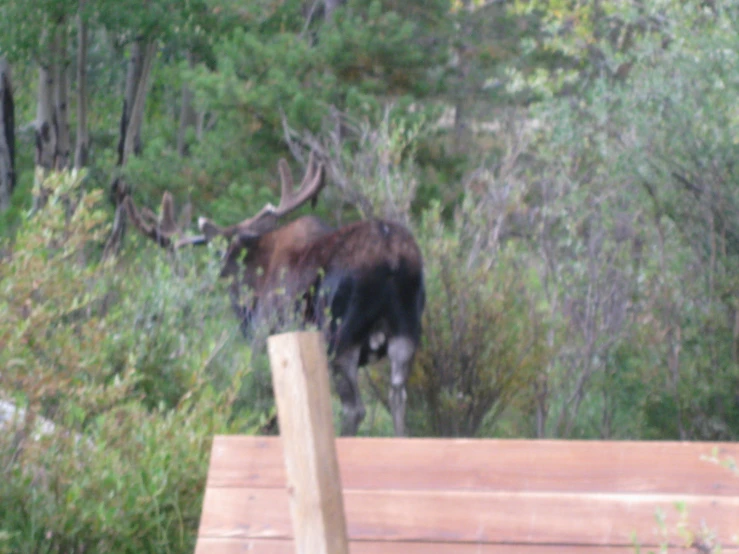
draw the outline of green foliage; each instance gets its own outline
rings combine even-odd
[[[148,411],[139,403],[126,399],[126,384],[118,383],[120,400],[115,407],[97,415],[87,426],[81,440],[59,428],[54,434],[36,439],[28,437],[20,446],[14,442],[15,433],[4,433],[0,445],[0,457],[4,470],[0,493],[0,548],[4,552],[68,552],[73,551],[106,552],[192,552],[199,518],[212,433],[228,430],[228,409],[217,395],[205,391],[170,412]],[[100,398],[100,391],[82,387],[79,392]]]
[[[410,117],[404,109],[396,106],[388,106],[384,111],[383,118],[374,125],[356,122],[354,130],[358,138],[349,144],[331,135],[329,143],[320,147],[330,156],[330,168],[340,193],[341,200],[355,208],[362,218],[381,217],[408,223],[412,215],[419,212],[419,204],[429,198],[417,198],[419,192],[424,192],[421,188],[421,172],[416,159],[417,147],[429,136],[429,128],[423,116]]]
[[[735,222],[737,213],[734,167],[736,144],[731,122],[735,116],[737,92],[733,59],[736,55],[736,11],[700,9],[696,3],[664,3],[648,5],[648,14],[618,10],[603,17],[618,30],[628,33],[629,71],[618,75],[624,53],[608,45],[615,35],[593,32],[603,65],[613,71],[582,74],[577,97],[543,101],[535,111],[543,129],[536,160],[530,171],[543,213],[544,233],[535,238],[546,258],[545,282],[552,301],[569,311],[562,323],[559,355],[547,369],[550,388],[549,423],[555,435],[598,436],[625,433],[639,437],[733,439],[738,431],[735,404],[730,400],[739,382],[736,352],[735,310],[736,298]],[[638,19],[661,22],[657,28],[633,27]]]
[[[27,173],[22,175],[20,182],[16,186],[11,197],[11,204],[8,209],[0,213],[0,237],[5,236],[10,236],[14,230],[19,225],[23,218],[31,197],[31,191],[33,187],[30,174]]]
[[[364,101],[373,101],[374,96],[390,94],[397,96],[411,94],[416,97],[422,97],[438,89],[438,78],[442,75],[433,73],[442,64],[444,52],[437,39],[445,32],[445,15],[449,8],[448,2],[437,0],[433,2],[399,2],[375,0],[371,2],[351,1],[334,13],[331,23],[319,32],[317,49],[326,65],[324,69],[334,74],[337,85],[349,88],[347,92],[354,95],[366,95]]]
[[[0,399],[13,402],[25,415],[5,425],[0,446],[3,474],[0,497],[0,551],[189,552],[193,549],[212,434],[237,429],[244,431],[258,415],[233,409],[249,365],[249,352],[233,327],[219,321],[226,310],[223,290],[196,275],[211,262],[191,256],[170,260],[158,249],[154,257],[102,264],[95,261],[107,226],[105,213],[99,209],[101,192],[83,192],[77,175],[53,174],[44,185],[52,191],[46,206],[20,227],[0,272]]]
[[[186,2],[172,2],[168,0],[134,0],[125,4],[115,1],[103,0],[85,8],[85,14],[88,19],[95,17],[110,32],[122,38],[124,42],[130,42],[133,37],[157,38],[197,48],[207,42],[206,36],[215,26],[214,16],[204,0],[190,0]]]
[[[66,23],[72,18],[77,8],[77,2],[69,0],[34,0],[27,2],[8,0],[3,0],[0,4],[0,34],[3,38],[0,44],[0,52],[8,56],[11,61],[26,60],[40,55],[43,51],[43,46],[47,44],[56,28],[66,29]]]
[[[219,127],[219,132],[207,141],[196,143],[191,147],[190,156],[183,158],[177,153],[172,141],[160,138],[147,142],[141,156],[130,160],[124,171],[127,181],[132,183],[134,197],[143,205],[154,206],[160,202],[163,191],[170,191],[179,204],[189,200],[195,207],[195,216],[206,215],[220,222],[237,222],[256,212],[268,202],[276,202],[279,198],[279,180],[277,166],[279,151],[264,155],[260,162],[256,162],[258,151],[250,152],[242,142],[243,138],[236,127],[227,124]]]
[[[418,11],[412,5],[375,2],[371,4],[351,2],[336,11],[330,22],[313,21],[308,27],[296,1],[266,6],[258,2],[245,11],[239,8],[235,21],[240,21],[215,46],[216,70],[201,66],[186,75],[193,82],[199,105],[212,115],[216,131],[192,152],[194,169],[180,174],[191,183],[196,179],[207,200],[235,193],[248,182],[258,190],[268,182],[264,174],[273,176],[278,156],[285,155],[283,119],[293,128],[317,133],[321,131],[328,115],[335,109],[354,120],[374,126],[380,122],[384,114],[385,96],[392,94],[398,106],[409,116],[412,102],[437,89],[439,76],[433,74],[443,60],[439,57],[429,64],[429,54],[441,56],[445,23],[443,1]],[[415,104],[415,112],[425,112],[426,106]],[[226,206],[212,207],[219,214]]]
[[[507,407],[531,388],[548,355],[546,340],[547,329],[535,307],[534,296],[517,274],[514,252],[499,251],[494,259],[485,254],[476,258],[470,256],[471,241],[479,230],[471,220],[470,204],[466,204],[458,218],[456,229],[448,230],[441,222],[438,207],[426,213],[420,232],[426,262],[427,306],[424,314],[422,347],[417,356],[417,376],[411,379],[410,398],[420,411],[412,415],[414,433],[448,436],[476,436],[484,425],[489,430]]]
[[[122,170],[138,203],[153,207],[168,189],[180,204],[190,199],[196,212],[224,223],[239,221],[279,196],[277,159],[288,156],[285,124],[295,152],[319,146],[332,168],[316,212],[332,222],[377,214],[403,221],[415,230],[426,255],[429,297],[424,344],[411,390],[411,428],[418,433],[575,437],[735,439],[738,435],[739,337],[738,331],[739,201],[737,194],[737,9],[732,4],[676,1],[574,3],[551,0],[500,2],[348,0],[328,17],[300,1],[149,3],[122,7],[119,2],[86,3],[83,14],[92,31],[88,65],[92,164],[81,188],[61,179],[43,217],[27,219],[33,178],[33,117],[37,67],[23,64],[43,52],[54,31],[67,34],[66,58],[72,60],[77,1],[0,2],[1,51],[14,63],[19,181],[10,210],[0,216],[0,235],[15,238],[0,248],[2,296],[2,394],[57,424],[81,412],[74,431],[91,434],[95,418],[130,400],[132,413],[171,415],[206,387],[221,395],[247,364],[254,369],[240,380],[230,409],[239,425],[260,426],[274,413],[267,359],[241,342],[218,273],[215,248],[168,255],[129,233],[124,257],[105,267],[95,263],[111,212],[99,193],[111,180],[127,47],[136,36],[158,37],[160,46],[146,103],[142,154]],[[195,91],[199,125],[189,130],[187,156],[176,152],[182,86]],[[390,420],[380,413],[364,431],[387,434]],[[386,378],[379,366],[365,386]],[[105,389],[126,391],[101,401]]]
[[[36,388],[24,390],[28,402],[34,406],[40,401],[56,396],[57,391],[84,379],[84,370],[101,359],[81,360],[80,355],[103,337],[97,306],[103,304],[103,284],[110,274],[86,263],[93,241],[100,240],[104,232],[105,214],[96,208],[100,194],[76,194],[79,181],[75,176],[53,175],[47,184],[54,192],[45,209],[44,216],[31,220],[18,231],[9,262],[2,267],[2,330],[0,340],[4,347],[0,359],[14,370],[4,372],[0,386],[12,390],[15,384],[28,380]],[[45,382],[53,375],[53,383]]]
[[[142,153],[123,170],[138,203],[153,207],[165,189],[221,223],[237,222],[279,196],[277,159],[289,156],[285,127],[300,152],[319,145],[332,167],[317,213],[333,220],[379,215],[402,221],[414,229],[425,256],[427,299],[422,344],[409,385],[409,429],[417,435],[736,440],[739,435],[739,198],[737,194],[739,12],[732,3],[685,1],[571,3],[555,0],[500,2],[348,0],[328,18],[299,1],[86,3],[82,17],[90,24],[89,78],[92,155],[88,175],[52,174],[47,185],[53,193],[44,209],[29,218],[33,161],[36,67],[23,63],[41,56],[56,31],[68,37],[64,59],[73,60],[76,0],[0,1],[0,52],[14,64],[19,182],[11,209],[0,216],[0,399],[23,410],[0,434],[0,552],[192,552],[210,438],[214,432],[275,431],[269,366],[261,345],[242,340],[218,274],[217,246],[168,254],[130,231],[122,257],[103,265],[97,262],[112,212],[102,201],[114,162],[126,49],[135,36],[157,37],[160,46],[147,99]],[[364,434],[391,434],[391,420],[380,407],[386,395],[386,364],[362,374],[362,388],[376,390],[380,401],[370,402]],[[176,151],[182,85],[191,86],[202,125],[190,130],[186,157]]]

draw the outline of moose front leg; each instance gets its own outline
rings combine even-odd
[[[396,436],[405,436],[405,423],[406,401],[407,396],[405,385],[409,372],[415,349],[414,341],[406,337],[395,337],[390,340],[388,346],[388,356],[390,360],[391,368],[391,386],[389,396],[389,401],[391,413],[393,419],[394,431]]]
[[[354,347],[337,355],[331,363],[337,392],[341,400],[342,406],[342,421],[341,436],[352,436],[356,435],[359,427],[365,416],[366,411],[360,395],[358,380],[358,366],[360,351],[360,347]]]

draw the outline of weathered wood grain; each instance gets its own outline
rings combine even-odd
[[[739,462],[739,443],[517,440],[422,439],[367,438],[337,438],[336,445],[343,487],[348,489],[509,491],[698,494],[739,497],[739,478],[723,467],[707,459],[716,452],[721,459],[731,456]],[[216,436],[213,443],[207,487],[282,487],[286,483],[281,438],[275,437]]]
[[[277,504],[286,515],[289,506],[288,530],[295,541],[297,554],[349,554],[341,482],[335,447],[326,348],[320,332],[293,332],[270,336],[267,341],[281,434],[283,438],[285,477],[282,483],[288,488],[277,491],[282,502],[272,504],[269,500],[257,509],[276,517],[274,510]],[[221,489],[231,496],[240,496],[236,513],[242,514],[240,505],[253,506],[253,494],[246,489]],[[221,503],[217,489],[208,491],[217,504],[208,510],[215,515]],[[270,520],[264,519],[265,529]]]
[[[716,534],[725,552],[739,552],[739,476],[717,463],[714,458],[739,460],[739,444],[725,443],[483,440],[340,438],[335,442],[341,470],[350,550],[354,554],[503,554],[621,554],[635,551],[634,541],[653,551],[667,541],[671,552],[690,552],[680,526],[699,536],[702,528]],[[218,437],[214,441],[197,554],[233,554],[238,552],[282,554],[294,552],[280,437]],[[665,525],[657,524],[657,512],[664,514]]]
[[[635,546],[609,547],[566,545],[494,544],[403,542],[373,542],[358,541],[349,543],[351,554],[635,554]],[[195,554],[295,554],[293,541],[272,539],[214,539],[204,538],[199,541]],[[695,548],[677,548],[671,547],[670,554],[685,553],[695,554]],[[739,552],[735,549],[724,549],[723,552],[732,553]]]
[[[714,532],[723,545],[739,546],[739,497],[639,494],[532,493],[444,491],[344,490],[344,500],[349,539],[355,541],[450,542],[503,544],[507,543],[629,546],[637,536],[643,545],[656,546],[663,538],[656,517],[658,509],[665,514],[665,530],[669,544],[680,545],[684,540],[677,531],[681,516],[676,506],[682,502],[686,508],[686,525],[689,530],[700,531],[702,521]],[[293,536],[286,492],[279,489],[212,488],[207,490],[199,536],[211,538],[270,538],[289,539]]]

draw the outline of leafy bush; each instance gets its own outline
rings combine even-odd
[[[416,376],[411,379],[409,397],[412,401],[410,426],[414,433],[447,436],[476,436],[484,426],[490,432],[498,416],[519,396],[529,391],[547,357],[546,327],[536,309],[533,296],[518,273],[513,253],[502,249],[493,256],[490,251],[471,256],[470,242],[476,232],[472,223],[463,221],[471,212],[468,205],[459,214],[456,229],[450,231],[441,221],[438,207],[427,212],[420,231],[426,263],[427,306],[424,314],[422,346],[417,355]]]
[[[23,409],[23,416],[5,425],[0,438],[0,552],[192,552],[212,435],[237,429],[248,433],[254,413],[233,409],[249,366],[249,348],[238,339],[236,326],[222,325],[221,314],[229,314],[225,295],[214,282],[202,281],[198,271],[211,262],[192,253],[171,261],[163,251],[152,246],[153,257],[134,257],[124,268],[117,259],[103,265],[95,261],[107,226],[100,205],[100,192],[82,192],[79,175],[53,174],[45,184],[52,192],[46,207],[21,226],[0,271],[0,397]],[[53,425],[41,434],[34,422],[41,416]]]
[[[137,390],[143,394],[142,399],[149,407],[174,407],[188,390],[195,386],[206,369],[208,381],[222,385],[229,382],[236,367],[248,365],[250,352],[244,344],[228,304],[224,283],[218,282],[217,255],[207,248],[204,252],[185,250],[173,255],[148,242],[142,245],[138,236],[134,248],[142,252],[126,262],[128,266],[117,282],[115,311],[108,314],[106,321],[119,332],[111,334],[101,346],[106,366],[118,373],[128,364],[135,367],[138,375]]]
[[[532,179],[541,190],[541,232],[532,243],[546,256],[545,280],[563,320],[558,357],[549,364],[551,433],[561,436],[604,436],[697,439],[735,439],[739,430],[735,397],[739,379],[737,359],[737,248],[736,139],[736,49],[737,12],[734,7],[711,10],[689,2],[646,5],[644,14],[620,6],[608,21],[622,38],[631,33],[627,55],[608,46],[605,36],[599,45],[603,68],[628,70],[618,77],[607,71],[582,83],[577,98],[552,99],[538,106],[537,114],[544,130],[538,146]],[[652,28],[639,27],[648,20]]]
[[[116,392],[84,386],[78,389],[91,402],[114,396],[118,404],[93,417],[85,427],[81,439],[58,428],[54,434],[34,440],[24,435],[20,421],[15,433],[4,432],[0,441],[0,462],[4,468],[0,492],[0,552],[192,552],[200,514],[212,434],[229,430],[229,403],[211,390],[193,396],[171,412],[149,411],[141,403],[125,398],[132,394],[131,382],[118,381]]]

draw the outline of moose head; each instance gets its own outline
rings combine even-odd
[[[198,221],[202,235],[174,240],[151,223],[146,227],[134,224],[141,231],[162,246],[206,243],[219,235],[229,241],[221,272],[222,277],[231,279],[230,292],[232,305],[245,330],[263,321],[261,315],[272,311],[280,299],[300,300],[300,318],[307,323],[317,324],[326,334],[336,389],[342,403],[342,435],[355,435],[365,415],[358,383],[359,366],[387,356],[391,367],[389,403],[396,435],[405,435],[406,382],[421,334],[421,317],[425,302],[422,254],[412,234],[403,225],[379,219],[359,221],[335,229],[313,216],[303,216],[283,224],[282,218],[308,202],[314,202],[324,185],[324,168],[311,154],[305,176],[296,189],[287,162],[280,159],[281,195],[278,207],[269,204],[252,217],[230,226],[223,227],[202,216]],[[245,288],[251,292],[251,300],[245,303],[242,294]]]

